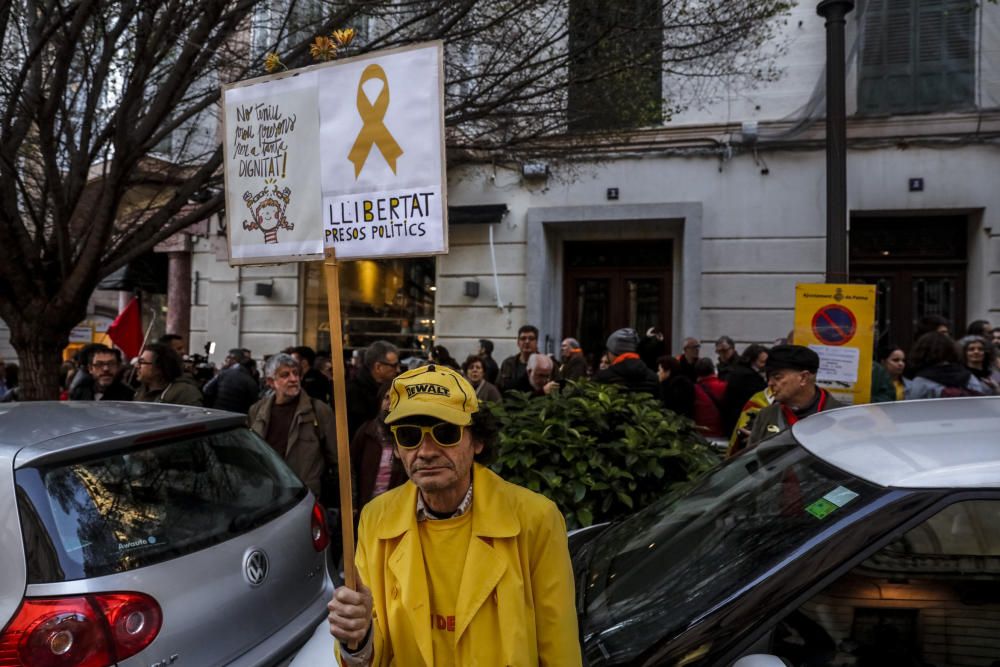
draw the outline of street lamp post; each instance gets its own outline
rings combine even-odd
[[[846,15],[854,9],[855,0],[822,0],[817,7],[817,13],[826,19],[827,71],[826,81],[827,97],[826,124],[827,200],[826,281],[830,283],[848,281],[847,250],[846,170],[845,34]]]

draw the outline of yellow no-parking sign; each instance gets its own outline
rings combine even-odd
[[[871,379],[874,349],[876,287],[871,285],[823,284],[797,284],[796,289],[794,343],[810,347],[819,354],[820,364],[817,380],[819,385],[826,389],[839,400],[848,404],[869,403],[871,398]]]

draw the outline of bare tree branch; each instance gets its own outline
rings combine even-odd
[[[217,133],[221,84],[261,75],[264,53],[275,50],[289,66],[308,65],[312,37],[353,25],[363,33],[348,50],[349,55],[441,38],[446,44],[445,103],[449,155],[456,160],[517,160],[538,156],[572,156],[579,147],[629,141],[629,129],[639,123],[655,123],[691,102],[689,88],[701,93],[721,79],[751,83],[772,77],[770,44],[779,18],[792,4],[786,0],[632,0],[620,3],[591,0],[8,0],[0,4],[0,249],[0,316],[10,325],[14,347],[38,369],[57,357],[72,327],[85,316],[86,301],[100,280],[190,225],[222,210],[221,176],[222,152]],[[623,97],[619,122],[602,128],[599,115],[579,100]],[[51,396],[55,389],[55,362],[52,377],[26,378],[26,397]]]

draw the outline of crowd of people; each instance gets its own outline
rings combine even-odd
[[[444,345],[432,346],[426,359],[416,356],[404,358],[394,344],[380,340],[351,354],[346,369],[348,428],[361,505],[405,479],[392,453],[391,440],[378,418],[386,411],[389,384],[403,370],[434,364],[461,372],[480,401],[497,402],[513,390],[535,397],[560,392],[567,382],[586,378],[657,396],[665,409],[692,419],[706,438],[729,441],[729,453],[738,452],[754,441],[752,434],[758,412],[774,403],[783,372],[791,370],[812,375],[809,387],[815,385],[814,359],[793,344],[791,334],[773,347],[750,343],[740,352],[730,336],[722,335],[714,342],[714,355],[703,355],[699,338],[684,338],[679,355],[668,354],[663,333],[652,328],[642,336],[630,327],[610,333],[595,368],[575,338],[564,338],[557,356],[538,351],[539,329],[529,324],[517,330],[516,353],[496,361],[492,340],[479,340],[479,348],[459,362]],[[334,382],[331,358],[306,346],[291,347],[265,358],[261,369],[249,349],[230,349],[218,371],[202,357],[188,355],[183,337],[170,333],[147,345],[130,364],[123,361],[119,350],[100,344],[87,345],[63,369],[65,400],[130,400],[206,406],[248,415],[248,424],[283,455],[310,486],[319,491],[324,462],[336,461],[331,409]],[[914,342],[908,346],[882,342],[872,369],[872,402],[1000,393],[1000,331],[981,319],[970,324],[965,335],[953,340],[946,320],[931,315],[920,322]],[[0,400],[17,400],[17,364],[0,365]],[[299,442],[308,443],[309,455],[304,457]],[[807,398],[815,398],[820,392],[809,390]]]
[[[559,608],[572,609],[572,581],[563,519],[551,500],[503,481],[486,468],[500,427],[485,405],[504,400],[513,391],[537,398],[572,391],[572,382],[585,378],[658,397],[665,410],[691,418],[706,437],[727,441],[730,456],[781,432],[800,419],[841,405],[818,381],[820,356],[788,337],[769,347],[752,343],[740,351],[729,335],[714,340],[714,355],[703,355],[700,339],[684,338],[679,354],[670,354],[662,332],[650,328],[643,336],[629,327],[611,332],[595,369],[575,338],[563,339],[558,356],[538,351],[539,329],[527,324],[517,332],[517,352],[497,362],[492,341],[480,339],[478,349],[460,362],[444,346],[433,346],[427,358],[405,357],[394,344],[380,340],[352,353],[345,380],[358,546],[356,561],[362,584],[355,591],[341,586],[328,606],[331,635],[343,642],[338,650],[343,665],[366,665],[401,650],[452,654],[471,660],[498,651],[532,663],[542,658],[577,660],[575,616],[555,609],[524,607],[524,600],[560,600]],[[301,345],[266,356],[260,367],[249,349],[231,349],[217,372],[201,358],[186,356],[183,338],[169,334],[144,346],[139,356],[127,364],[118,350],[99,344],[86,346],[65,370],[65,400],[126,400],[206,406],[246,414],[248,426],[277,452],[326,507],[339,507],[336,435],[332,405],[334,386],[331,358]],[[872,366],[872,402],[1000,394],[1000,330],[978,320],[956,341],[941,318],[925,318],[912,345],[881,344]],[[470,577],[500,577],[492,604],[465,611],[466,623],[492,637],[504,637],[496,625],[532,628],[540,633],[510,645],[451,640],[456,622],[455,607],[465,574],[451,566],[451,553],[460,548],[476,552]],[[401,621],[396,588],[406,585],[405,598],[432,611],[432,625],[413,635]],[[397,579],[400,563],[426,571],[433,588],[425,591],[415,584],[422,578]],[[8,366],[0,400],[15,397]],[[407,540],[419,540],[423,555],[416,557]],[[525,619],[538,614],[538,625]]]
[[[595,369],[575,338],[564,338],[557,356],[538,351],[539,329],[527,324],[517,331],[516,353],[496,361],[492,340],[480,339],[478,348],[460,363],[445,346],[435,345],[426,357],[403,357],[394,344],[380,340],[352,353],[346,366],[346,405],[357,507],[406,480],[382,418],[388,409],[390,382],[403,371],[430,365],[449,367],[467,379],[478,401],[497,402],[514,390],[535,398],[562,391],[566,384],[583,378],[657,396],[666,410],[692,419],[704,437],[726,444],[730,456],[812,412],[840,405],[815,383],[820,361],[810,349],[794,345],[791,334],[771,347],[750,343],[740,352],[730,336],[721,336],[714,342],[714,355],[703,355],[699,338],[684,338],[679,355],[669,354],[662,332],[652,328],[642,336],[630,327],[611,332]],[[265,358],[261,368],[249,349],[230,349],[218,371],[202,357],[187,355],[184,339],[169,333],[144,347],[138,357],[126,364],[119,350],[100,344],[87,345],[64,368],[64,400],[129,400],[205,406],[247,415],[250,428],[272,445],[309,487],[332,506],[337,505],[335,487],[336,439],[331,406],[334,387],[331,358],[306,346],[291,347]],[[1000,393],[1000,331],[982,319],[971,323],[966,334],[954,341],[944,319],[932,316],[922,319],[913,345],[882,344],[872,369],[872,402],[938,397],[993,395]],[[0,400],[17,400],[17,365],[0,366]]]

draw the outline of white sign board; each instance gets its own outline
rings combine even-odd
[[[333,248],[337,259],[351,259],[438,254],[448,252],[443,129],[443,45],[436,42],[426,45],[373,53],[224,87],[226,211],[231,264],[258,264],[321,259],[325,248]]]
[[[438,44],[361,58],[324,71],[319,97],[322,114],[320,129],[325,246],[334,248],[337,259],[437,254],[447,252],[445,174],[444,163],[442,46]]]
[[[319,113],[317,101],[317,72],[313,71],[298,76],[271,80],[254,85],[230,88],[225,91],[226,179],[226,211],[231,263],[262,263],[323,258],[323,251],[319,220],[321,201],[318,169],[320,150],[318,143]]]
[[[70,332],[69,343],[92,343],[93,341],[94,327],[83,325],[74,327]]]
[[[837,385],[850,386],[857,382],[859,369],[860,351],[857,347],[845,347],[811,344],[807,346],[819,355],[820,363],[817,375],[818,382],[825,385]]]

